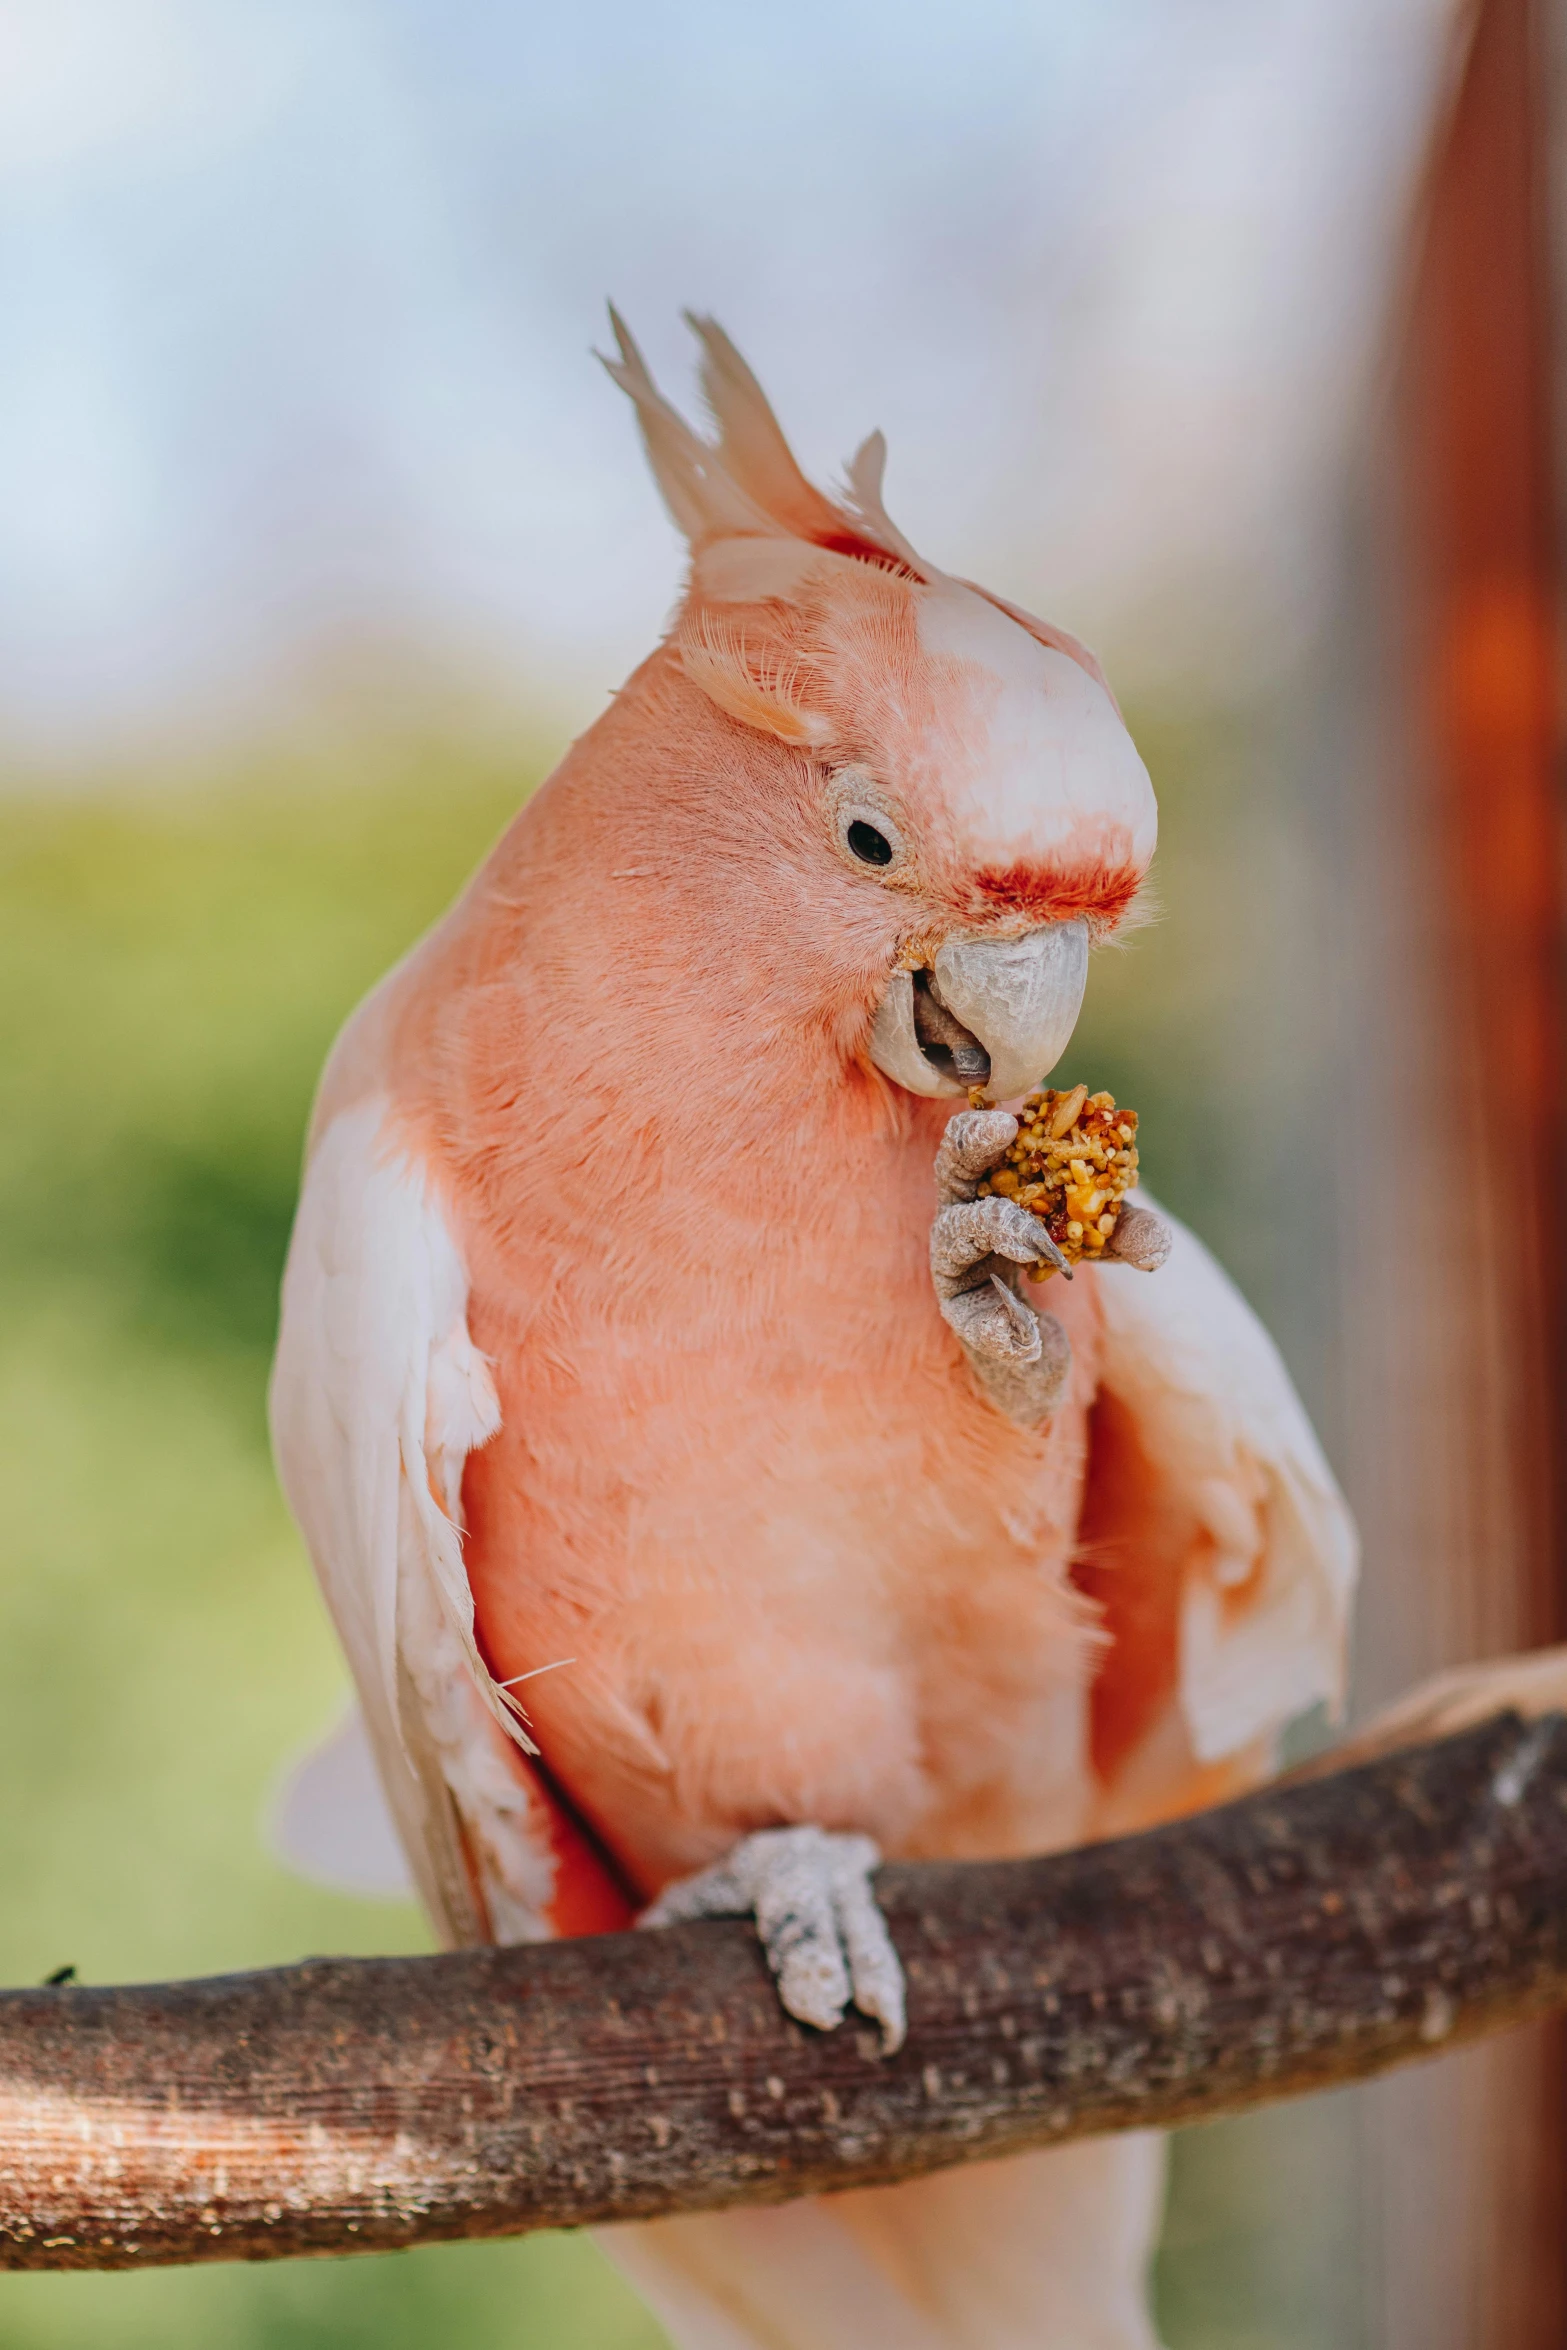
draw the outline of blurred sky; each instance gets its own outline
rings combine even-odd
[[[731,0],[586,0],[549,10],[517,0],[0,0],[0,738],[25,755],[97,753],[189,730],[253,725],[321,675],[425,670],[578,721],[650,646],[678,580],[678,547],[643,471],[626,405],[588,355],[613,294],[676,396],[691,396],[681,304],[715,310],[756,364],[809,468],[829,473],[874,424],[890,435],[889,506],[924,551],[1053,613],[1138,670],[1217,682],[1288,647],[1310,619],[1348,428],[1365,394],[1415,168],[1446,71],[1448,0],[804,0],[778,10]]]

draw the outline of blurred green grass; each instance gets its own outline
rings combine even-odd
[[[334,1897],[295,1882],[264,1854],[256,1821],[280,1762],[329,1718],[344,1675],[268,1461],[262,1402],[301,1139],[320,1062],[345,1012],[447,902],[543,768],[543,755],[435,742],[334,761],[284,758],[181,786],[0,797],[0,1883],[0,1980],[26,1983],[70,1962],[88,1981],[196,1974],[334,1952],[422,1948],[427,1938],[413,1910]],[[1248,955],[1271,969],[1296,904],[1288,889],[1236,885],[1290,867],[1274,802],[1253,801],[1244,729],[1168,725],[1141,730],[1166,806],[1162,923],[1097,963],[1072,1068],[1140,1106],[1150,1182],[1221,1244],[1265,1306],[1278,1282],[1263,1197],[1289,1133],[1288,1104],[1258,1121],[1259,1031],[1235,1020],[1236,972]],[[660,2335],[588,2243],[560,2237],[347,2261],[110,2277],[0,2279],[0,2350],[340,2347],[655,2350]],[[1314,2315],[1323,2293],[1269,2250],[1281,2219],[1236,2136],[1199,2132],[1184,2147],[1160,2287],[1171,2342],[1205,2350],[1344,2350],[1350,2332]],[[1299,2215],[1310,2142],[1270,2124],[1282,2199]]]

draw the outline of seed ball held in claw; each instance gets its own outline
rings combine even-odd
[[[1043,1223],[1070,1264],[1102,1256],[1116,1228],[1124,1199],[1138,1182],[1137,1112],[1118,1107],[1110,1092],[1089,1093],[1084,1085],[1067,1090],[1044,1089],[1029,1096],[1018,1111],[1018,1133],[1004,1160],[978,1185],[978,1196],[995,1195],[1013,1199]],[[1028,1269],[1032,1281],[1049,1280],[1055,1268],[1042,1262]],[[988,1106],[970,1095],[974,1107]]]

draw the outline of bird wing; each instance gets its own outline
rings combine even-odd
[[[416,1892],[399,1835],[388,1808],[362,1710],[352,1702],[340,1714],[330,1730],[286,1768],[262,1823],[265,1839],[275,1856],[308,1882],[367,1898],[412,1899]]]
[[[1338,1711],[1344,1695],[1347,1623],[1359,1556],[1353,1522],[1276,1348],[1237,1289],[1196,1237],[1171,1219],[1174,1247],[1155,1274],[1104,1264],[1094,1271],[1103,1306],[1104,1359],[1091,1436],[1080,1580],[1104,1608],[1113,1640],[1102,1676],[1104,1721],[1095,1729],[1125,1753],[1168,1695],[1176,1697],[1198,1763],[1219,1764],[1319,1700]]]
[[[393,1819],[426,1906],[450,1943],[531,1938],[544,1930],[554,1883],[552,1841],[521,1757],[532,1750],[513,1700],[492,1681],[475,1642],[473,1602],[462,1555],[461,1479],[467,1454],[494,1434],[501,1420],[490,1368],[469,1337],[467,1268],[428,1171],[395,1132],[386,1096],[346,1108],[320,1135],[307,1170],[287,1264],[270,1410],[278,1467],[357,1683],[369,1743]],[[307,1766],[282,1804],[283,1834],[307,1802],[337,1803],[345,1774]],[[350,1789],[341,1817],[373,1834],[373,1809]],[[294,1840],[308,1855],[313,1839],[303,1826]],[[333,1840],[318,1820],[315,1850]]]

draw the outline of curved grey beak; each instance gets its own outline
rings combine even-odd
[[[1077,1022],[1086,983],[1089,938],[1083,921],[1052,923],[1011,941],[955,939],[938,950],[933,972],[894,972],[877,1012],[870,1043],[871,1057],[882,1072],[910,1091],[930,1096],[962,1094],[980,1082],[996,1100],[1010,1100],[1036,1089],[1063,1052]]]

